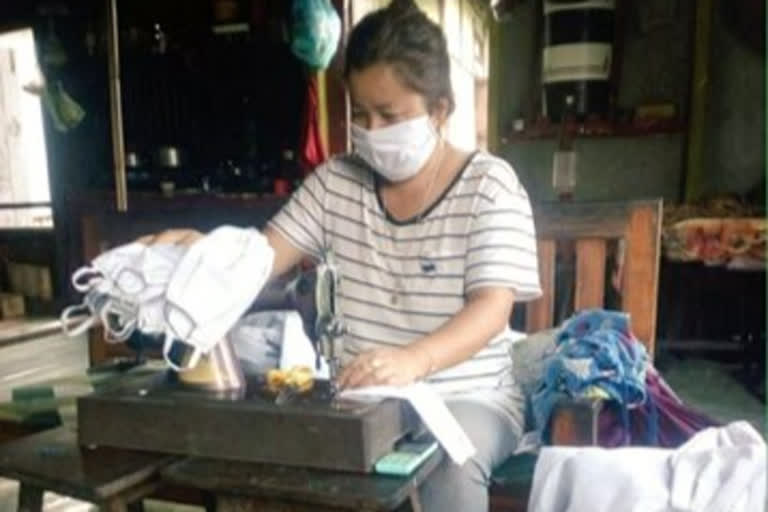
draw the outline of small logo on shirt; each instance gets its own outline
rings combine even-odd
[[[436,263],[432,260],[428,258],[424,257],[420,257],[420,267],[423,273],[428,274],[433,274],[437,271]]]

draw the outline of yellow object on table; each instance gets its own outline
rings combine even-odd
[[[287,370],[275,369],[270,370],[267,374],[267,387],[270,392],[277,393],[287,388],[297,392],[306,392],[312,389],[314,384],[314,372],[310,367],[304,366],[295,366]]]

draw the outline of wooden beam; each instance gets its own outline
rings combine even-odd
[[[329,67],[323,74],[324,79],[323,90],[325,101],[324,111],[327,122],[327,148],[330,155],[348,152],[348,136],[349,110],[346,86],[343,74],[343,51],[348,33],[351,28],[350,3],[345,0],[332,0],[333,4],[342,21],[342,32],[337,51],[333,58]]]
[[[657,312],[658,278],[660,262],[660,229],[654,229],[660,221],[662,213],[662,206],[660,202],[655,205],[649,204],[633,209],[627,228],[622,297],[622,309],[630,314],[632,331],[645,346],[652,359],[654,353]]]
[[[117,0],[107,0],[108,24],[108,58],[111,130],[116,200],[116,209],[122,212],[127,211],[128,205],[123,128],[121,93],[119,43],[119,29]]]
[[[693,201],[701,198],[705,192],[705,179],[707,175],[707,160],[704,153],[706,146],[706,138],[708,134],[708,126],[711,82],[710,77],[710,54],[713,12],[713,0],[698,0],[694,2],[695,8],[695,17],[693,59],[693,66],[691,84],[691,93],[687,147],[686,168],[682,184],[683,196],[686,201]]]
[[[606,239],[583,239],[576,242],[576,266],[574,307],[576,311],[592,308],[599,308],[603,307],[605,285],[606,251]]]
[[[501,131],[499,113],[500,115],[501,88],[503,84],[502,65],[503,50],[502,45],[501,28],[498,22],[491,21],[489,29],[489,69],[488,73],[487,138],[488,150],[494,153],[498,152],[501,146],[500,141],[500,137]]]

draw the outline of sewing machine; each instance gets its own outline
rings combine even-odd
[[[418,418],[407,403],[390,399],[374,402],[360,402],[339,399],[333,384],[343,348],[343,318],[337,313],[335,296],[339,279],[332,265],[320,265],[313,272],[301,274],[287,285],[265,290],[254,304],[253,310],[296,309],[301,315],[305,330],[314,341],[318,357],[325,357],[330,367],[331,380],[316,380],[310,392],[291,394],[288,399],[280,400],[266,388],[266,375],[244,377],[232,347],[225,339],[192,371],[177,373],[167,369],[149,377],[125,378],[118,387],[95,392],[78,400],[78,431],[80,445],[95,445],[225,459],[264,462],[358,472],[371,472],[377,459],[393,450],[394,443],[421,427]]]

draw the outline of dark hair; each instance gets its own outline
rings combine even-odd
[[[352,71],[360,71],[373,64],[384,63],[391,64],[398,76],[405,85],[424,96],[430,110],[436,107],[440,99],[445,99],[448,103],[448,113],[452,112],[455,105],[450,76],[450,61],[445,36],[440,26],[433,22],[414,4],[413,0],[394,0],[386,7],[372,12],[365,16],[352,30],[347,43],[344,74],[347,79]]]

